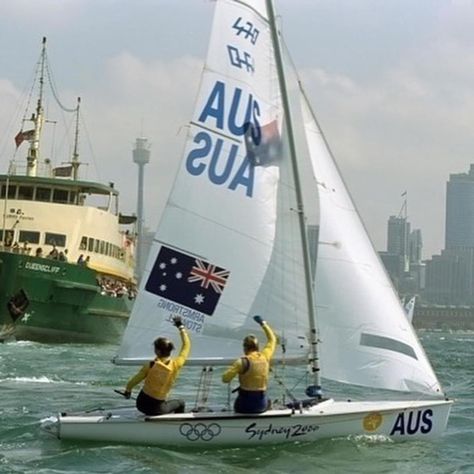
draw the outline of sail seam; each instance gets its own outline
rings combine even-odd
[[[239,144],[243,143],[242,142],[241,140],[235,138],[230,135],[219,132],[209,127],[207,127],[201,124],[199,124],[193,121],[190,121],[191,125],[193,125],[198,128],[200,128],[209,132],[220,136],[224,138],[235,142]]]

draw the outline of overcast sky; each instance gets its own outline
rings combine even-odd
[[[449,174],[467,171],[474,160],[474,0],[276,0],[287,44],[300,73],[314,109],[377,249],[386,249],[386,224],[389,216],[398,213],[402,205],[402,192],[408,191],[408,213],[412,227],[422,229],[425,258],[439,252],[444,245],[445,189]],[[13,137],[19,129],[24,105],[22,101],[29,86],[44,35],[48,37],[48,54],[57,88],[65,105],[72,107],[78,95],[83,99],[82,113],[85,125],[81,133],[81,159],[91,163],[84,171],[84,178],[114,182],[121,193],[123,210],[134,213],[136,200],[136,169],[131,156],[135,138],[143,134],[152,144],[151,162],[146,169],[146,222],[152,229],[183,149],[185,135],[182,128],[190,120],[211,25],[213,1],[209,0],[0,0],[0,171],[4,173],[13,152]],[[64,157],[52,157],[56,164],[66,161]]]

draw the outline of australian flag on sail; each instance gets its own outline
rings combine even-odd
[[[208,315],[212,315],[227,282],[230,272],[213,264],[167,247],[162,245],[145,287],[146,291],[180,304]]]
[[[244,137],[246,149],[247,157],[254,166],[267,166],[273,164],[281,158],[282,145],[281,138],[279,133],[277,119],[261,127],[261,136],[257,145],[252,134],[252,127],[248,127]]]

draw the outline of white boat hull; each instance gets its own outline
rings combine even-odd
[[[331,399],[307,408],[294,410],[288,409],[271,410],[259,415],[243,415],[229,412],[191,413],[146,417],[133,408],[123,408],[79,414],[63,414],[42,421],[42,428],[61,439],[84,440],[179,447],[246,446],[295,442],[309,442],[321,439],[362,435],[381,436],[398,441],[439,437],[445,429],[453,400],[427,401],[401,401],[339,402]]]

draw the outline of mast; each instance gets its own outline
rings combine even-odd
[[[37,161],[39,157],[39,148],[41,132],[44,121],[43,99],[44,87],[44,77],[46,57],[46,37],[43,37],[42,42],[42,49],[40,59],[39,97],[37,102],[36,113],[33,113],[30,119],[34,125],[33,138],[31,139],[27,157],[27,176],[37,176]]]
[[[316,322],[313,282],[311,270],[310,257],[303,202],[296,150],[288,96],[286,85],[285,74],[279,35],[276,24],[275,13],[273,5],[273,0],[266,0],[266,4],[267,8],[278,77],[287,132],[290,155],[295,184],[298,218],[302,245],[306,292],[309,314],[308,314],[310,333],[310,364],[313,377],[313,385],[307,388],[307,395],[311,397],[321,397],[321,379],[318,350],[318,338]]]
[[[77,98],[76,117],[75,131],[74,140],[74,146],[72,158],[71,162],[72,168],[72,172],[73,180],[77,180],[78,176],[78,169],[80,165],[79,158],[78,148],[79,126],[79,115],[81,99],[80,97]]]

